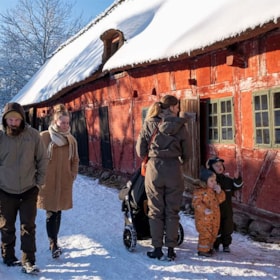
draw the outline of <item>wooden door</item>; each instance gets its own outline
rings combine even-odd
[[[111,149],[110,132],[109,127],[108,108],[109,107],[101,107],[99,108],[100,128],[101,148],[102,162],[102,167],[105,168],[109,169],[113,169],[113,165]]]
[[[78,145],[78,151],[80,160],[80,164],[83,165],[87,166],[89,165],[89,161],[88,140],[88,135],[87,131],[86,122],[84,111],[80,110],[82,111],[76,111],[71,113],[71,131],[72,135],[76,138]]]
[[[188,133],[189,139],[188,148],[190,149],[189,153],[190,157],[186,164],[184,166],[184,175],[186,182],[190,189],[192,188],[192,184],[193,180],[199,178],[199,171],[201,162],[200,159],[201,158],[200,151],[200,137],[199,110],[200,106],[199,105],[199,99],[184,99],[180,101],[180,114],[187,116],[188,120],[186,126]]]

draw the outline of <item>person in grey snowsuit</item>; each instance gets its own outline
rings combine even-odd
[[[217,182],[225,192],[226,196],[226,200],[220,204],[220,211],[221,215],[219,233],[217,238],[214,244],[214,249],[218,252],[220,244],[222,244],[224,252],[230,253],[230,246],[232,242],[232,235],[234,228],[233,216],[232,197],[236,191],[241,189],[243,185],[243,181],[241,175],[236,171],[233,178],[229,177],[228,175],[224,174],[225,168],[224,164],[224,160],[218,157],[214,157],[209,159],[206,164],[206,167],[212,171],[215,172],[216,176]]]
[[[22,256],[21,262],[24,268],[32,270],[35,269],[35,255],[36,249],[35,232],[36,226],[35,221],[37,210],[36,205],[39,189],[44,183],[48,159],[45,146],[37,130],[33,128],[25,122],[25,112],[21,105],[17,103],[8,103],[4,108],[2,122],[4,131],[0,131],[0,219],[1,241],[1,254],[5,265],[12,266],[20,264],[15,254],[16,232],[15,224],[18,212],[20,223],[20,233]]]
[[[184,188],[182,170],[182,164],[188,158],[187,133],[185,126],[186,119],[177,117],[179,110],[179,102],[177,98],[171,95],[166,95],[160,101],[155,103],[150,107],[146,118],[137,140],[136,147],[136,151],[139,157],[143,158],[148,154],[149,159],[146,172],[145,181],[145,189],[148,201],[148,213],[152,243],[154,250],[147,253],[148,257],[153,258],[161,259],[165,258],[162,250],[164,233],[166,233],[165,240],[165,245],[168,249],[167,256],[168,260],[174,260],[176,256],[174,248],[177,244],[179,221],[179,212]],[[157,126],[158,132],[150,143],[151,137]]]

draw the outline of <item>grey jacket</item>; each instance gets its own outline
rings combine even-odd
[[[159,117],[152,118],[144,122],[143,127],[138,137],[136,145],[136,152],[139,157],[144,158],[148,154],[149,157],[164,158],[179,158],[183,162],[187,159],[189,154],[188,149],[188,145],[187,132],[185,126],[186,119],[173,116],[167,112]],[[148,146],[153,133],[157,126],[159,130],[151,144],[148,152]]]
[[[20,194],[28,190],[37,185],[38,187],[44,184],[45,174],[48,160],[47,158],[46,149],[42,141],[38,131],[26,124],[23,132],[16,136],[9,136],[4,132],[0,130],[0,189],[8,193],[15,194]]]

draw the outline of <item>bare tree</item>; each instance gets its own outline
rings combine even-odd
[[[41,66],[45,63],[49,56],[64,42],[70,37],[76,33],[86,24],[82,22],[82,14],[75,17],[73,15],[73,8],[76,3],[68,0],[18,0],[17,6],[13,9],[7,10],[5,14],[0,14],[0,95],[5,95],[8,99],[18,92]]]

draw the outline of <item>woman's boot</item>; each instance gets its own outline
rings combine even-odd
[[[162,248],[160,247],[155,248],[153,251],[150,252],[147,252],[147,256],[150,258],[156,258],[160,260],[162,260],[164,257],[164,253],[163,255]]]

